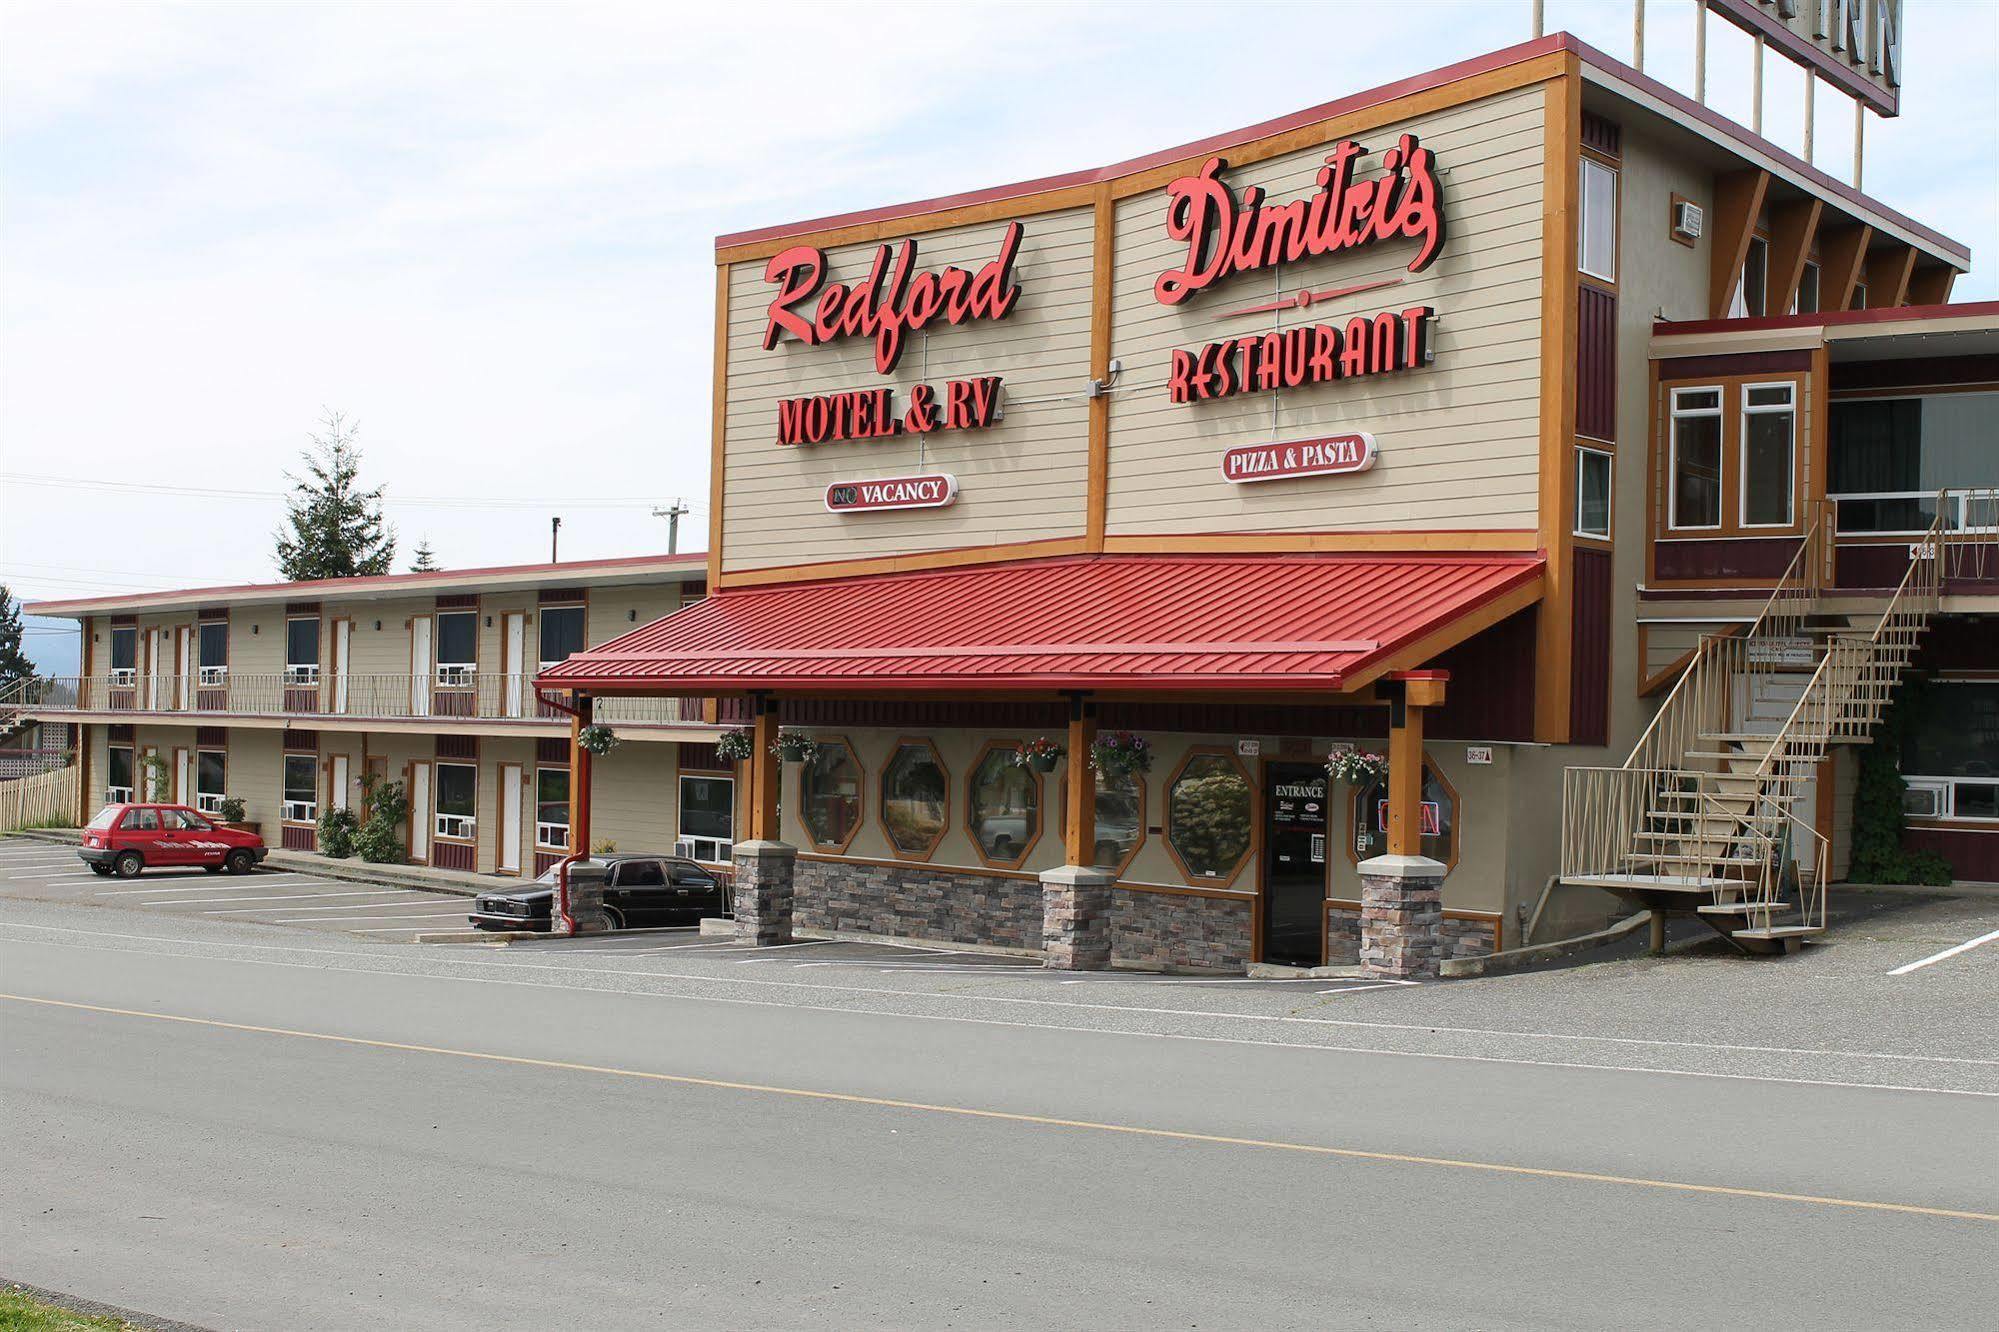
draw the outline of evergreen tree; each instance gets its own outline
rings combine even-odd
[[[306,476],[286,475],[294,486],[284,526],[275,534],[277,563],[284,579],[291,581],[389,573],[394,556],[397,537],[382,515],[382,487],[362,490],[358,485],[361,454],[354,441],[358,427],[339,412],[328,412],[322,419],[323,433],[310,436],[313,447],[303,453]]]
[[[24,632],[19,603],[4,584],[0,584],[0,687],[11,686],[21,680],[34,678],[36,674],[34,666],[23,650],[23,636]]]
[[[422,572],[439,571],[442,566],[437,563],[434,553],[427,537],[419,542],[410,568],[410,572]]]

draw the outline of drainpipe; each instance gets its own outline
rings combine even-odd
[[[589,723],[590,703],[588,694],[578,696],[579,707],[573,707],[547,693],[536,684],[535,692],[539,701],[548,707],[569,715],[571,719],[571,756],[573,780],[571,819],[572,850],[558,863],[553,907],[567,934],[574,936],[576,924],[571,910],[569,872],[571,866],[587,856],[589,848],[591,754],[577,742],[581,729]]]

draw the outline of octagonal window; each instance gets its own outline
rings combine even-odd
[[[880,804],[882,825],[897,856],[927,860],[941,839],[948,822],[948,777],[932,745],[927,741],[907,740],[900,742],[882,772]]]
[[[1458,796],[1455,790],[1441,775],[1432,760],[1425,755],[1420,814],[1420,854],[1454,868],[1457,857]],[[1349,857],[1356,862],[1387,853],[1388,787],[1385,775],[1355,792],[1351,811]]]
[[[1168,845],[1191,881],[1232,881],[1247,857],[1252,841],[1252,788],[1246,772],[1232,756],[1223,753],[1194,752],[1183,763],[1168,785],[1166,835]]]
[[[861,766],[845,739],[819,739],[811,757],[801,764],[800,789],[801,818],[812,843],[819,850],[844,851],[856,835],[862,818],[863,782]]]
[[[996,743],[987,746],[974,766],[970,784],[968,826],[981,859],[990,864],[1017,869],[1039,836],[1041,780],[1031,769],[1015,765],[1016,748],[1012,744]]]

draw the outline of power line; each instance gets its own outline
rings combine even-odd
[[[99,492],[172,495],[179,497],[223,500],[284,501],[290,497],[290,492],[173,485],[168,483],[134,482],[7,472],[0,474],[0,481],[26,485]],[[401,495],[386,491],[381,499],[389,506],[479,510],[542,509],[551,504],[612,509],[651,508],[658,501],[641,497],[541,496],[528,497]]]

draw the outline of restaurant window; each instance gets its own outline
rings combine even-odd
[[[286,822],[309,823],[316,821],[318,810],[318,757],[314,754],[287,753],[283,756],[282,779],[282,817]]]
[[[1098,771],[1094,776],[1096,789],[1094,866],[1122,873],[1142,840],[1144,832],[1146,796],[1143,777],[1135,772],[1108,776]],[[1057,792],[1058,835],[1066,836],[1066,785],[1069,778],[1065,775]]]
[[[1743,270],[1729,312],[1730,317],[1760,317],[1767,313],[1767,285],[1768,241],[1761,237],[1752,237],[1745,258]]]
[[[226,751],[202,748],[196,753],[195,792],[195,807],[205,813],[219,814],[221,803],[226,796]]]
[[[712,863],[724,862],[730,858],[733,843],[734,779],[728,776],[684,775],[679,779],[678,833],[680,853],[696,860]]]
[[[800,780],[801,800],[800,815],[812,844],[821,851],[844,852],[859,829],[862,816],[862,769],[845,739],[819,740],[811,756],[802,763]]]
[[[1670,432],[1671,475],[1669,525],[1675,528],[1717,528],[1721,522],[1722,390],[1718,387],[1672,389]]]
[[[128,746],[111,746],[108,751],[106,782],[106,802],[114,804],[133,802],[134,797],[134,750]]]
[[[436,680],[440,686],[469,685],[477,668],[477,613],[470,611],[439,612],[436,617]]]
[[[1817,262],[1808,261],[1803,268],[1798,288],[1792,299],[1790,314],[1816,314],[1820,308],[1820,286],[1821,268]]]
[[[228,648],[229,626],[226,620],[201,621],[198,629],[197,644],[199,683],[206,685],[218,685],[225,682],[228,666]]]
[[[1167,784],[1166,839],[1168,847],[1189,881],[1233,881],[1247,857],[1252,843],[1252,788],[1246,772],[1231,754],[1197,750],[1189,755]]]
[[[1862,282],[1854,285],[1851,303],[1849,308],[1853,310],[1863,310],[1867,308],[1867,301],[1868,293],[1866,284]]]
[[[132,684],[136,678],[137,628],[129,625],[112,628],[110,639],[111,654],[110,666],[111,682],[115,684]]]
[[[566,767],[539,767],[536,771],[535,800],[536,845],[540,848],[562,850],[569,849],[570,829],[570,770]]]
[[[1905,728],[1898,763],[1909,789],[1903,806],[1910,817],[1977,822],[1999,822],[1999,680],[1943,680],[1931,680],[1911,724]]]
[[[895,854],[903,858],[928,859],[943,836],[948,820],[948,777],[929,741],[900,741],[882,773],[880,804],[882,822]]]
[[[1787,527],[1794,523],[1795,384],[1746,384],[1742,390],[1741,485],[1741,524],[1746,527]]]
[[[319,676],[320,662],[319,652],[320,620],[317,616],[288,618],[286,622],[286,649],[285,682],[292,685],[316,684]]]
[[[545,669],[560,663],[586,646],[586,607],[579,606],[544,606],[539,609],[539,636],[540,666]]]
[[[982,862],[1006,868],[1018,868],[1040,835],[1041,781],[1037,773],[1016,763],[1017,746],[1008,742],[990,742],[975,762],[969,784],[968,827]]]
[[[1613,455],[1603,450],[1579,446],[1576,450],[1577,470],[1577,505],[1575,535],[1609,539],[1611,534],[1611,502]]]
[[[1938,491],[1945,491],[1945,520],[1954,530],[1990,533],[1999,527],[1999,508],[1990,491],[1999,484],[1999,460],[1990,443],[1999,433],[1999,392],[1834,401],[1830,404],[1829,494],[1837,501],[1838,530],[1843,533],[1921,535],[1936,518]]]
[[[1579,160],[1581,221],[1578,249],[1580,270],[1585,274],[1613,284],[1617,277],[1618,171],[1586,155]]]
[[[436,765],[435,832],[438,837],[466,840],[473,839],[476,829],[476,765],[440,762]]]
[[[1457,793],[1444,779],[1426,754],[1420,803],[1420,854],[1453,868],[1457,859],[1456,827],[1458,822]],[[1356,862],[1387,853],[1388,785],[1386,773],[1355,793],[1350,813],[1350,857]]]

